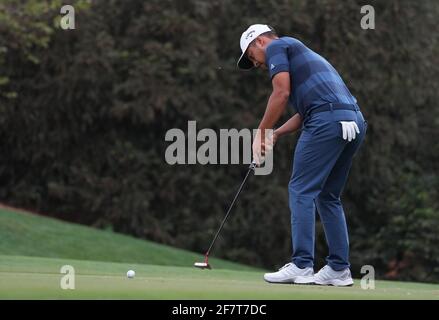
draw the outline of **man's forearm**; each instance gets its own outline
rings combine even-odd
[[[286,134],[292,133],[296,131],[301,127],[302,123],[302,119],[299,113],[296,113],[296,114],[283,124],[282,126],[275,130],[277,136],[282,136]]]
[[[267,107],[262,120],[261,121],[259,127],[262,131],[263,134],[264,129],[272,129],[276,123],[283,113],[287,104],[288,100],[289,93],[280,91],[280,92],[274,91],[271,95],[268,102]]]

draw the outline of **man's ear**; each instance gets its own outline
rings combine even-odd
[[[265,44],[265,42],[263,38],[264,37],[257,37],[255,40],[255,44],[261,49],[263,49]]]

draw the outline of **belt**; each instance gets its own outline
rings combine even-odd
[[[335,110],[347,110],[358,111],[360,110],[358,106],[359,105],[354,104],[334,103],[329,103],[327,104],[321,105],[313,108],[309,110],[305,113],[305,117],[307,117],[315,113],[330,111]]]

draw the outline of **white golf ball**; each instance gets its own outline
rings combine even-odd
[[[127,273],[127,277],[130,278],[134,278],[135,274],[135,271],[133,270],[129,270]]]

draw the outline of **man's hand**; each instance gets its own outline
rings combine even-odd
[[[355,139],[356,137],[356,133],[360,134],[360,131],[355,121],[351,121],[345,122],[346,121],[341,121],[342,129],[342,135],[344,140],[348,140],[349,142]]]
[[[276,143],[279,136],[278,132],[276,131],[278,130],[274,130],[273,132],[272,139],[272,144],[273,148]]]
[[[277,139],[277,134],[272,131],[274,130],[266,130],[264,139],[262,139],[261,130],[258,130],[255,136],[253,144],[253,160],[256,164],[258,166],[262,165],[265,161],[265,157],[273,150],[275,143]]]
[[[253,162],[258,166],[261,164],[262,160],[262,147],[260,130],[258,130],[254,138],[253,144],[252,147]]]

